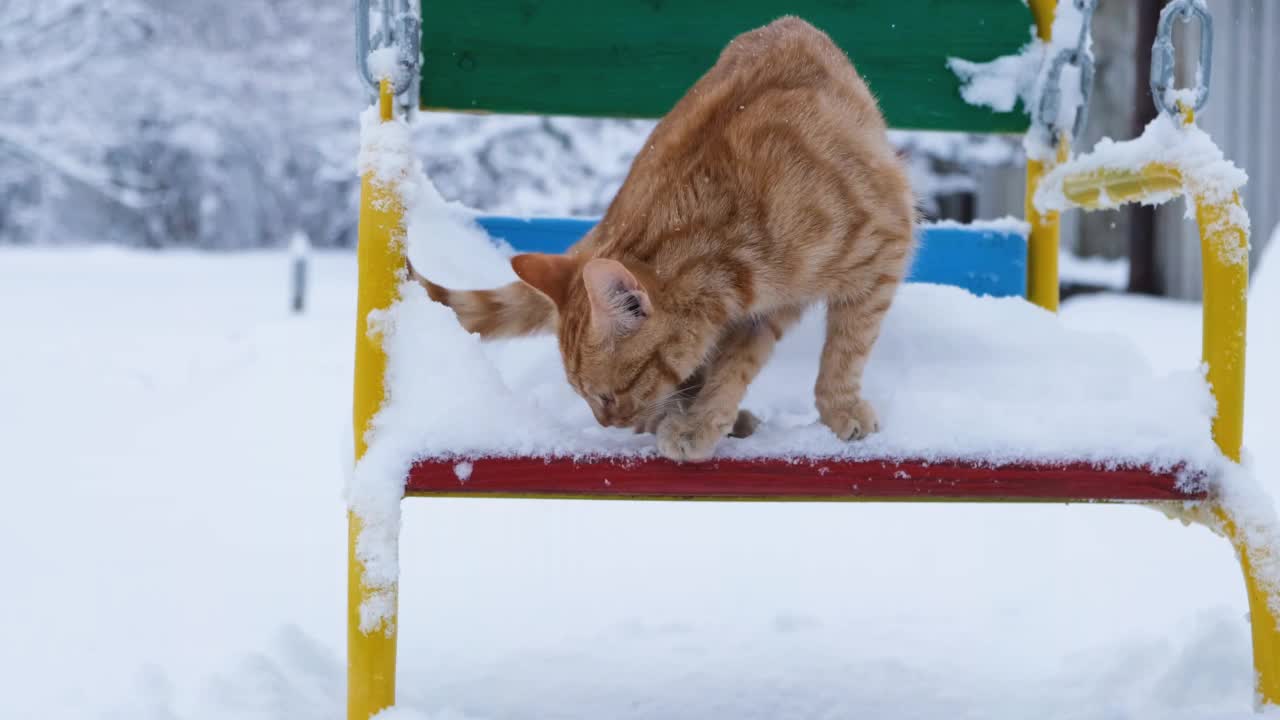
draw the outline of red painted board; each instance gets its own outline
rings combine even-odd
[[[679,464],[663,459],[596,459],[588,461],[535,458],[428,459],[415,464],[407,478],[406,495],[571,497],[587,499],[606,498],[805,500],[1013,500],[1142,501],[1207,499],[1206,482],[1191,480],[1177,470],[1155,471],[1145,467],[1105,468],[1084,463],[987,465],[963,462],[804,460],[719,460],[703,463]],[[455,468],[464,461],[471,464],[470,474],[464,482]]]

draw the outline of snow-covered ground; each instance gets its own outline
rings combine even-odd
[[[405,504],[399,679],[402,704],[436,720],[533,718],[1252,718],[1247,603],[1234,558],[1225,541],[1141,507],[692,504],[415,500]],[[315,256],[309,312],[289,316],[285,255],[142,254],[100,250],[0,251],[0,471],[6,508],[0,526],[0,718],[188,720],[342,718],[344,689],[345,517],[341,491],[349,454],[351,339],[354,328],[354,259],[345,255]],[[1104,295],[1067,304],[1063,321],[1075,329],[1126,334],[1160,373],[1197,363],[1199,311],[1195,305]],[[1272,251],[1254,279],[1247,436],[1263,481],[1280,476],[1280,422],[1279,251]]]

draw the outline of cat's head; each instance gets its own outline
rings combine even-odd
[[[664,359],[662,344],[678,337],[673,319],[662,311],[655,299],[656,279],[614,260],[598,258],[584,261],[567,256],[531,253],[514,257],[511,265],[520,279],[553,301],[558,313],[557,331],[567,380],[576,392],[585,399],[599,423],[604,426],[631,427],[642,425],[666,403],[673,401],[680,378]]]

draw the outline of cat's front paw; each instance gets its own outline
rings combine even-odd
[[[641,420],[633,427],[635,434],[656,434],[662,422],[670,413],[664,412],[662,413],[656,413]]]
[[[865,400],[857,396],[850,396],[836,401],[818,402],[818,408],[821,421],[828,427],[842,440],[848,441],[861,439],[879,430],[878,418],[872,406]]]
[[[718,441],[724,436],[726,430],[711,422],[706,422],[689,415],[673,413],[663,419],[657,430],[657,443],[660,454],[669,459],[679,462],[699,462],[710,458]]]

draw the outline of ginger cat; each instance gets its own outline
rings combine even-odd
[[[486,338],[557,332],[567,379],[602,425],[656,431],[659,453],[675,461],[704,461],[726,434],[750,434],[755,419],[738,408],[744,394],[782,336],[810,304],[826,302],[827,329],[814,396],[821,421],[843,440],[856,440],[878,429],[877,415],[860,393],[862,371],[913,250],[914,199],[904,169],[887,139],[886,124],[871,93],[841,50],[823,33],[801,19],[786,17],[733,39],[713,66],[657,125],[601,222],[564,255],[521,254],[510,261],[520,281],[491,291],[445,290],[413,272],[434,300],[452,307],[465,328]]]

